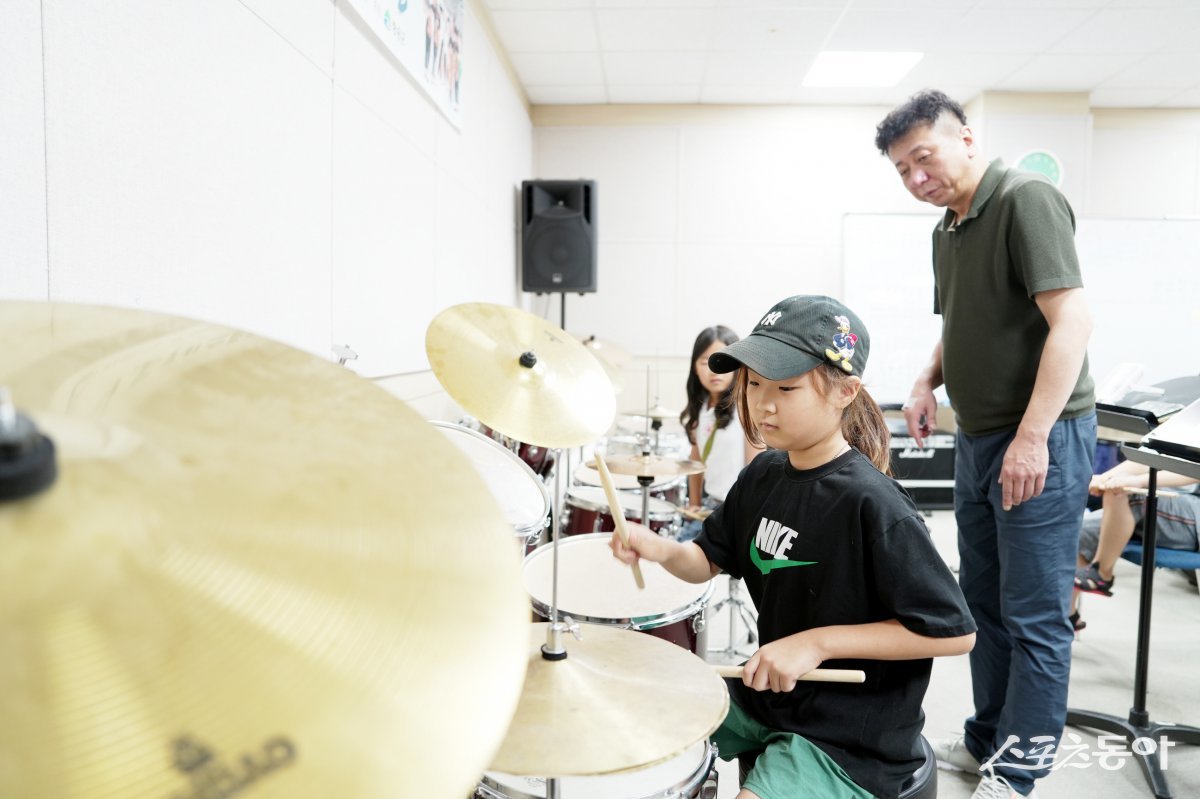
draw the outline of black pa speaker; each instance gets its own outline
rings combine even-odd
[[[597,291],[596,182],[591,180],[534,180],[522,182],[521,232],[522,291],[539,293],[568,292],[589,293]]]

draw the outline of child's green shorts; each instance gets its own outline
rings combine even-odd
[[[873,799],[872,795],[852,781],[843,769],[823,751],[798,734],[773,730],[756,722],[732,701],[728,715],[712,737],[722,759],[731,760],[742,752],[764,750],[742,786],[763,799]]]

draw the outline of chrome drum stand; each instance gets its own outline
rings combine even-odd
[[[729,612],[729,634],[726,646],[722,649],[708,649],[706,654],[718,656],[726,660],[733,660],[737,658],[748,658],[757,647],[757,617],[750,604],[741,598],[741,580],[728,577],[728,595],[713,605],[710,610],[710,620],[727,605]],[[736,623],[739,619],[746,629],[745,642],[739,644],[736,632]]]

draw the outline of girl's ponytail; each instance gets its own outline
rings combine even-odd
[[[885,475],[891,475],[890,448],[890,434],[881,408],[864,388],[860,388],[856,397],[844,411],[842,428],[843,434],[848,443],[864,455]]]

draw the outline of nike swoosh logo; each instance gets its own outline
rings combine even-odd
[[[815,565],[817,562],[794,561],[785,559],[776,559],[764,560],[760,554],[758,549],[753,540],[750,543],[750,554],[752,562],[764,576],[776,569],[797,566]]]

